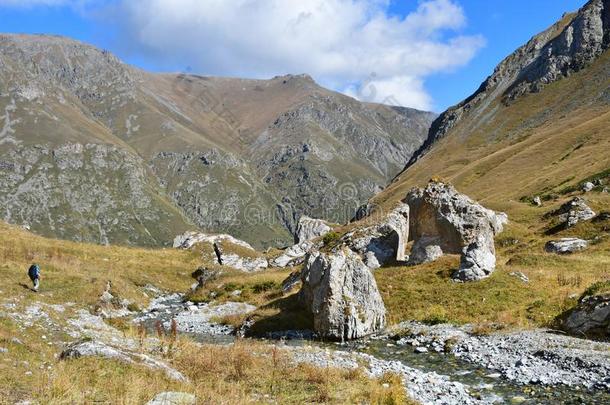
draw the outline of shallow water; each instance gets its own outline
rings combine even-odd
[[[579,386],[560,386],[552,387],[541,385],[520,385],[498,376],[493,376],[494,371],[479,367],[456,357],[452,355],[430,351],[426,353],[415,353],[412,346],[399,346],[389,339],[384,339],[352,342],[345,344],[295,339],[284,342],[289,346],[316,345],[320,347],[344,351],[356,351],[369,354],[383,360],[399,361],[407,366],[427,372],[434,372],[447,376],[452,380],[468,385],[473,396],[478,397],[489,403],[555,404],[610,404],[610,392],[589,389]],[[170,320],[178,312],[184,310],[181,301],[167,301],[167,308],[154,313],[155,317],[146,319],[141,323],[153,333],[158,321],[164,322]],[[233,342],[235,337],[231,335],[217,335],[197,333],[183,333],[199,342],[211,344],[228,344]]]

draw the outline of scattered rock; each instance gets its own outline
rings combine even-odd
[[[112,292],[112,285],[111,281],[107,281],[105,289],[99,298],[98,303],[95,308],[95,312],[102,317],[108,319],[124,317],[133,314],[128,308],[130,304],[128,300],[117,298]]]
[[[424,353],[428,353],[428,349],[426,347],[422,346],[416,346],[414,350],[415,353],[423,354]]]
[[[304,242],[310,241],[316,238],[324,235],[329,232],[331,228],[326,221],[320,219],[316,219],[305,216],[301,216],[297,224],[295,242],[298,244]]]
[[[502,231],[503,226],[508,220],[506,214],[498,213],[483,207],[466,196],[457,192],[453,186],[431,181],[425,189],[414,189],[409,192],[405,200],[410,208],[410,236],[414,243],[409,263],[418,264],[437,259],[442,254],[462,254],[460,269],[456,271],[452,277],[459,281],[474,281],[488,276],[495,268],[495,255],[494,236]]]
[[[584,193],[589,192],[594,189],[595,185],[591,182],[585,182],[581,187],[581,191],[586,192]]]
[[[573,199],[563,204],[556,210],[544,216],[547,217],[557,217],[561,223],[560,225],[566,228],[571,227],[580,222],[589,220],[595,217],[595,212],[586,204],[586,200],[581,197],[574,197]]]
[[[538,206],[538,207],[542,206],[542,201],[540,197],[539,196],[535,196],[532,201],[534,205]]]
[[[520,272],[516,271],[518,272],[512,272],[508,274],[511,276],[516,277],[518,278],[525,283],[529,283],[529,279],[524,273]]]
[[[330,253],[324,253],[317,251],[309,254],[301,275],[302,287],[299,293],[299,300],[313,315],[314,330],[322,337],[343,340],[349,340],[365,336],[383,328],[385,324],[385,308],[374,278],[370,270],[363,262],[359,255],[343,246]]]
[[[194,405],[198,402],[196,396],[188,393],[178,392],[164,392],[157,395],[145,405]]]
[[[545,251],[551,253],[564,254],[568,254],[584,250],[588,247],[588,241],[576,238],[563,238],[561,239],[552,241],[548,241],[545,245]]]
[[[0,353],[8,353],[9,350],[7,348],[1,347],[0,348]]]

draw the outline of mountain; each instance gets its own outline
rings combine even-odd
[[[183,230],[197,227],[206,231],[229,233],[260,246],[285,244],[291,240],[297,220],[303,214],[339,222],[350,218],[355,208],[385,186],[423,143],[434,114],[410,109],[364,103],[320,87],[308,75],[287,75],[264,81],[177,74],[152,74],[125,64],[108,52],[61,36],[0,35],[0,214],[0,218],[46,235],[83,241],[145,245],[164,245]]]
[[[473,95],[443,113],[433,122],[426,141],[389,187],[372,200],[377,204],[392,204],[402,198],[411,186],[425,184],[433,175],[448,180],[463,192],[494,208],[522,215],[521,202],[538,195],[552,200],[588,180],[608,177],[610,165],[610,138],[608,132],[610,118],[610,0],[591,0],[576,13],[565,14],[561,20],[529,41],[501,62]]]

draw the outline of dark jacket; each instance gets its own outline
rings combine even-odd
[[[38,265],[36,264],[32,264],[29,269],[28,272],[30,279],[35,280],[33,279],[38,279],[40,276],[40,269]]]

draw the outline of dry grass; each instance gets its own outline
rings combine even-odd
[[[28,285],[27,269],[31,263],[36,262],[41,266],[41,292],[37,297],[53,303],[75,302],[90,305],[95,303],[108,281],[112,282],[114,292],[122,298],[126,298],[141,306],[147,304],[148,299],[142,292],[141,287],[147,284],[173,291],[186,290],[193,281],[190,274],[202,261],[194,252],[171,249],[148,249],[93,245],[49,239],[37,236],[13,226],[0,223],[0,282],[4,295],[20,295]]]
[[[375,276],[388,311],[390,323],[411,319],[432,323],[448,322],[480,324],[482,330],[498,324],[514,327],[548,326],[553,324],[556,317],[573,306],[586,288],[594,283],[610,279],[610,235],[601,230],[605,224],[598,224],[595,232],[590,223],[565,231],[573,236],[592,232],[606,237],[596,244],[592,244],[588,250],[570,255],[549,254],[544,251],[544,242],[549,239],[518,224],[512,224],[496,240],[498,266],[496,271],[487,279],[474,283],[456,283],[450,280],[451,273],[459,264],[458,256],[446,256],[434,262],[412,267],[389,267],[376,270]],[[511,272],[521,272],[529,278],[529,283],[524,283]]]

